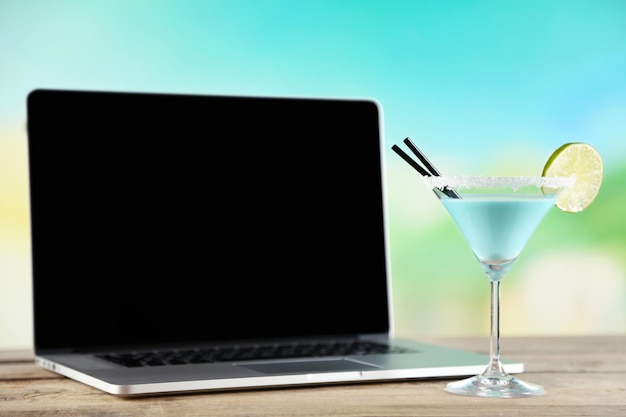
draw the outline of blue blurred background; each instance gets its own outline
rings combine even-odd
[[[388,149],[409,135],[446,174],[539,174],[552,151],[567,142],[581,141],[593,144],[605,159],[605,180],[596,201],[583,213],[571,215],[554,209],[544,221],[502,286],[502,335],[622,333],[626,331],[626,199],[623,195],[626,165],[626,2],[621,0],[509,0],[505,1],[405,0],[207,0],[203,1],[127,0],[0,0],[0,348],[32,346],[25,99],[29,91],[39,87],[215,94],[345,97],[374,97],[384,106],[387,171],[396,334],[410,337],[488,334],[489,284],[450,218],[412,169]]]

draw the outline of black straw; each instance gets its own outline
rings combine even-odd
[[[423,168],[420,164],[415,161],[400,148],[396,145],[392,145],[392,149],[423,176],[441,176],[440,172],[432,164],[428,159],[407,136],[403,141],[425,166],[426,166],[427,170]],[[450,187],[445,187],[441,191],[448,196],[452,198],[462,198],[459,194]]]
[[[412,151],[420,160],[423,163],[433,176],[441,176],[440,172],[432,165],[428,159],[407,136],[403,141]]]
[[[400,148],[396,145],[393,145],[392,148],[401,157],[415,169],[423,176],[429,176],[432,175],[428,172],[420,165],[416,162]]]

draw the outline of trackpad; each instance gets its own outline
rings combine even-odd
[[[377,367],[370,365],[341,359],[335,360],[321,360],[315,361],[293,362],[267,363],[261,364],[237,365],[239,366],[251,369],[266,374],[291,374],[310,373],[331,372],[354,371],[377,369]]]

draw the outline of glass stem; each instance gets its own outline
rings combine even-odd
[[[500,279],[490,280],[491,288],[491,312],[490,323],[491,327],[490,332],[490,361],[488,366],[482,376],[506,376],[506,373],[503,368],[500,358],[500,295],[501,283]]]

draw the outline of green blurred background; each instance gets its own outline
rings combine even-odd
[[[484,335],[488,334],[489,285],[453,222],[416,173],[389,148],[409,135],[443,172],[451,174],[539,174],[552,151],[566,142],[581,141],[593,144],[605,159],[605,179],[596,201],[585,212],[573,215],[554,209],[543,222],[503,284],[502,335],[624,333],[626,329],[626,198],[623,194],[626,171],[626,2],[621,0],[509,0],[501,1],[409,0],[215,0],[193,1],[139,0],[0,0],[0,348],[32,346],[25,100],[28,91],[39,87],[214,94],[356,97],[374,97],[384,106],[387,176],[395,326],[396,334],[416,338],[427,336]]]

